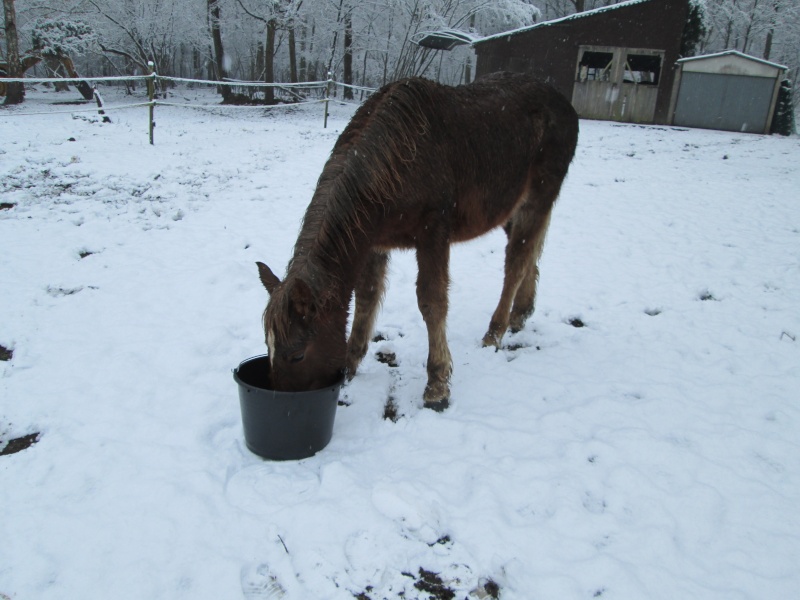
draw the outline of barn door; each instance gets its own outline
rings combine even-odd
[[[775,80],[767,77],[753,77],[734,74],[691,72],[683,72],[673,121],[675,125],[744,132],[764,133],[769,131],[767,122],[775,86]]]
[[[572,102],[581,117],[608,120],[649,123],[653,121],[663,58],[663,51],[632,49],[613,47],[580,46]]]

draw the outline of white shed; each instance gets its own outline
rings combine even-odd
[[[732,131],[758,133],[769,133],[781,83],[785,76],[787,67],[735,51],[728,51],[715,54],[686,58],[677,61],[677,70],[672,99],[671,120],[673,125]]]

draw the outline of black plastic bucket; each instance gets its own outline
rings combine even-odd
[[[245,441],[248,448],[261,457],[273,460],[295,460],[310,457],[327,446],[331,439],[340,389],[343,383],[344,377],[331,386],[322,389],[304,392],[281,392],[270,389],[270,364],[267,354],[246,359],[232,373],[238,385]]]

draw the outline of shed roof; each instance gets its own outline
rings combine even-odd
[[[677,63],[683,64],[701,61],[716,61],[722,58],[729,57],[739,60],[749,61],[781,70],[788,70],[787,66],[782,65],[745,54],[735,50],[730,50],[706,55],[678,59]]]
[[[653,1],[654,0],[630,0],[620,3],[574,14],[559,18],[512,30],[507,31],[477,39],[471,44],[474,46],[489,41],[501,39],[511,36],[541,28],[560,24],[571,21],[593,16],[598,14],[617,10],[623,8]]]

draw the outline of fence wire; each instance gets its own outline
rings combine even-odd
[[[106,77],[48,78],[0,78],[0,84],[16,83],[31,84],[69,83],[78,84],[82,82],[91,83],[146,82],[150,96],[149,101],[116,105],[104,105],[95,85],[95,99],[98,105],[92,108],[81,108],[65,110],[21,112],[17,111],[0,111],[0,116],[22,116],[53,115],[83,113],[97,113],[102,115],[106,111],[113,111],[134,108],[149,107],[151,115],[150,128],[152,141],[153,109],[157,106],[205,109],[272,109],[287,108],[315,104],[325,104],[324,127],[327,127],[328,104],[331,100],[331,92],[338,87],[369,93],[375,92],[374,88],[341,83],[336,81],[331,77],[327,80],[309,82],[287,83],[276,83],[230,80],[216,81],[179,77],[161,76],[154,72],[149,75],[114,76]],[[195,84],[211,86],[229,86],[233,88],[273,88],[303,98],[292,89],[322,90],[324,97],[316,100],[303,99],[298,101],[270,104],[260,104],[255,102],[251,104],[201,104],[169,102],[156,99],[154,95],[155,85],[160,82]]]

